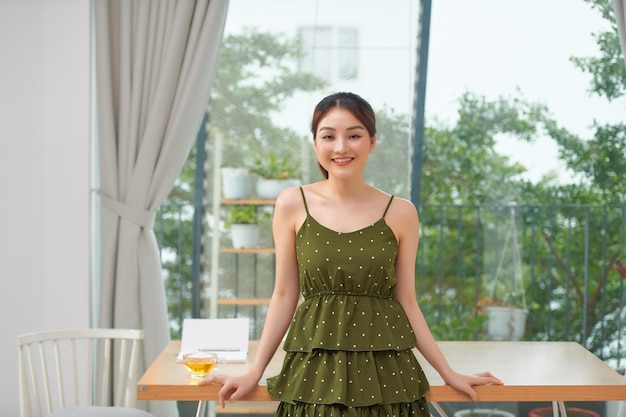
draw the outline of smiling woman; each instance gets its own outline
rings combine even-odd
[[[449,385],[476,401],[475,385],[502,384],[500,380],[488,372],[467,375],[458,373],[451,368],[431,333],[418,305],[414,291],[416,254],[419,240],[419,222],[415,206],[407,200],[394,197],[365,182],[364,169],[376,143],[376,119],[371,104],[355,93],[339,92],[323,98],[314,109],[311,129],[316,157],[326,177],[320,181],[284,190],[276,200],[272,229],[275,246],[276,263],[274,287],[257,353],[248,371],[240,375],[215,375],[200,381],[198,385],[222,384],[218,396],[221,405],[241,399],[257,387],[279,345],[284,341],[285,356],[281,372],[267,379],[268,394],[280,401],[276,416],[339,415],[354,417],[373,415],[392,415],[400,417],[430,416],[426,394],[430,388],[428,380],[413,351],[417,349]]]
[[[319,103],[314,114],[311,126],[314,147],[317,157],[318,164],[324,178],[328,179],[331,173],[341,175],[342,171],[334,169],[348,166],[357,170],[360,177],[364,175],[365,166],[371,153],[375,149],[376,140],[375,113],[369,105],[362,108],[356,108],[348,93],[343,94],[339,93],[326,98]],[[356,114],[362,118],[357,120]]]

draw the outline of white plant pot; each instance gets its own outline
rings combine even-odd
[[[255,224],[232,224],[231,227],[231,237],[234,248],[239,249],[244,249],[257,248],[260,236],[260,226]]]
[[[512,413],[507,411],[495,409],[482,409],[475,408],[477,409],[465,409],[459,410],[454,413],[454,417],[507,417],[517,417]]]
[[[244,168],[239,168],[225,167],[221,169],[221,176],[223,197],[227,199],[245,199],[250,197],[254,188],[254,175],[250,173],[248,169]]]
[[[266,199],[276,199],[280,193],[286,188],[291,187],[296,187],[300,185],[300,180],[296,179],[274,179],[258,178],[256,185],[256,192],[259,198]]]
[[[488,316],[488,333],[493,340],[501,340],[518,341],[525,333],[526,320],[528,315],[528,310],[513,307],[499,306],[490,306],[486,308]]]

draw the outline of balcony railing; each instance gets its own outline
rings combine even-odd
[[[415,288],[419,303],[436,337],[442,340],[465,340],[488,339],[485,316],[480,308],[493,301],[526,307],[529,312],[523,339],[573,341],[581,343],[623,375],[626,367],[626,312],[624,289],[626,282],[616,267],[621,260],[626,263],[626,206],[564,205],[431,205],[418,207],[421,225]],[[173,337],[179,335],[183,317],[208,317],[211,299],[209,289],[212,278],[219,281],[218,317],[248,316],[252,322],[251,337],[259,337],[267,308],[264,300],[271,296],[275,261],[271,251],[243,254],[224,251],[212,259],[210,250],[214,224],[220,228],[220,243],[223,248],[230,246],[230,240],[222,222],[215,222],[209,207],[194,207],[190,205],[163,205],[154,227],[160,246]],[[269,223],[264,230],[263,247],[272,247]],[[218,276],[210,277],[212,261],[219,261]]]

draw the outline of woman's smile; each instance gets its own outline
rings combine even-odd
[[[335,108],[327,113],[320,121],[314,143],[314,147],[321,165],[328,170],[333,168],[356,167],[356,172],[353,168],[349,171],[342,170],[335,172],[343,177],[347,175],[362,175],[365,164],[375,145],[375,136],[371,136],[360,121],[348,110],[341,108]]]
[[[344,157],[340,157],[342,158],[333,158],[332,161],[336,163],[334,164],[341,165],[346,165],[350,163],[354,158]]]

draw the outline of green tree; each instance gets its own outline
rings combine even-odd
[[[422,191],[426,201],[420,211],[423,221],[422,240],[418,265],[418,293],[425,298],[425,312],[435,323],[441,322],[444,328],[460,317],[467,323],[468,309],[478,297],[475,286],[488,277],[494,260],[493,249],[498,240],[487,236],[495,233],[506,208],[489,210],[485,204],[510,201],[518,201],[524,264],[533,266],[525,269],[527,291],[531,301],[531,319],[527,338],[534,340],[556,339],[581,341],[602,358],[609,359],[618,351],[606,347],[615,345],[626,316],[619,298],[613,298],[608,294],[620,294],[621,281],[611,267],[625,244],[624,214],[626,169],[626,130],[624,124],[594,124],[593,137],[582,138],[559,126],[545,107],[518,99],[489,102],[468,92],[460,100],[459,119],[454,127],[430,124],[427,128]],[[609,30],[594,35],[601,55],[591,58],[571,58],[572,63],[592,76],[590,92],[614,102],[623,97],[626,83],[626,68],[618,40],[611,1],[587,0],[609,23]],[[525,169],[492,152],[495,141],[503,133],[529,142],[542,135],[552,138],[559,147],[559,155],[571,173],[572,182],[561,184],[550,174],[536,184],[521,180],[519,175]],[[441,277],[457,276],[456,283]],[[482,205],[473,210],[471,204]],[[590,334],[582,329],[593,329]]]
[[[325,81],[309,73],[296,72],[292,69],[296,61],[301,55],[298,41],[282,35],[260,32],[248,29],[243,34],[228,35],[224,41],[220,55],[217,76],[215,81],[209,108],[210,124],[224,136],[223,160],[228,163],[240,163],[247,157],[269,146],[279,158],[288,153],[293,153],[294,143],[301,141],[301,137],[290,128],[277,126],[272,119],[273,114],[283,109],[287,99],[300,92],[309,92],[319,90],[326,85]],[[297,159],[299,155],[292,155]]]
[[[546,130],[558,145],[560,158],[565,162],[575,181],[567,184],[555,184],[547,181],[539,186],[527,189],[525,195],[527,201],[538,202],[551,201],[567,205],[552,216],[541,219],[545,224],[551,222],[559,227],[566,225],[585,225],[594,232],[586,236],[579,232],[567,235],[562,227],[563,233],[544,237],[547,258],[545,279],[536,282],[536,296],[540,302],[552,303],[556,300],[561,308],[556,314],[580,315],[584,303],[588,308],[587,325],[593,328],[592,335],[582,335],[589,348],[601,357],[609,360],[616,352],[606,348],[618,341],[626,313],[619,299],[610,299],[606,294],[618,294],[622,284],[612,266],[626,244],[626,233],[623,222],[626,199],[626,158],[626,124],[602,124],[594,120],[592,138],[581,138],[571,134],[552,121],[545,121]],[[612,2],[608,0],[584,0],[607,21],[607,30],[593,34],[600,53],[594,57],[572,57],[570,62],[590,76],[590,93],[603,97],[617,105],[623,105],[626,88],[626,66],[619,42]],[[583,282],[585,273],[590,284],[587,291],[575,283]],[[545,310],[536,314],[546,320],[551,313]],[[573,322],[571,328],[556,329],[564,333],[579,326]],[[588,269],[579,262],[570,261],[588,259]],[[555,291],[544,291],[551,288],[566,289],[558,295]]]
[[[542,105],[527,102],[523,97],[500,98],[492,102],[467,91],[459,100],[459,116],[454,126],[450,127],[439,124],[427,126],[424,145],[423,178],[422,190],[424,204],[470,204],[503,203],[519,200],[523,183],[520,175],[527,170],[522,166],[495,152],[495,144],[503,134],[525,141],[532,141],[540,137],[538,122],[548,117],[547,109]]]
[[[482,323],[474,308],[486,292],[486,284],[492,280],[498,260],[503,254],[499,252],[510,223],[511,203],[521,207],[525,190],[533,185],[522,177],[527,168],[494,151],[497,141],[504,135],[531,142],[544,135],[544,123],[551,119],[548,110],[544,105],[529,102],[521,96],[490,101],[467,91],[459,100],[459,117],[454,125],[428,124],[424,142],[423,179],[422,189],[423,201],[419,208],[422,225],[420,249],[417,267],[417,290],[423,300],[423,308],[431,323],[446,328],[460,319],[464,323]],[[454,281],[447,277],[458,277]]]
[[[569,134],[555,124],[549,124],[549,132],[559,146],[561,158],[567,162],[567,166],[580,178],[579,188],[564,191],[579,192],[585,195],[593,194],[600,202],[608,204],[624,204],[626,200],[626,188],[624,184],[626,177],[626,160],[624,156],[626,149],[626,125],[622,123],[616,124],[602,124],[593,121],[594,137],[584,140]],[[585,0],[593,9],[597,10],[608,24],[608,29],[593,35],[601,55],[594,57],[572,57],[571,60],[575,66],[591,76],[589,93],[603,97],[617,105],[624,105],[617,100],[623,98],[626,92],[626,66],[621,48],[612,4],[612,0]],[[567,198],[576,198],[566,192]]]
[[[620,47],[619,38],[616,21],[614,14],[613,2],[610,0],[583,0],[587,3],[594,9],[598,11],[603,19],[608,23],[609,29],[593,35],[600,52],[600,56],[596,57],[572,57],[571,61],[579,68],[592,76],[590,91],[606,98],[611,101],[624,96],[626,89],[626,72],[623,54]]]

